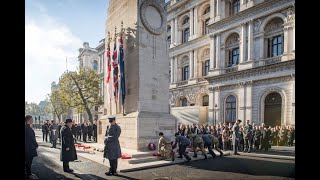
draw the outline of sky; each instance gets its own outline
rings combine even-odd
[[[89,42],[90,47],[96,47],[101,39],[105,37],[105,23],[107,15],[107,11],[109,0],[26,0],[25,3],[25,101],[38,103],[46,98],[47,94],[51,93],[51,84],[53,81],[58,82],[60,75],[67,70],[75,70],[78,65],[78,49],[82,47],[83,42]]]
[[[25,11],[25,101],[38,103],[46,98],[47,94],[51,93],[51,84],[53,81],[57,82],[61,74],[68,68],[68,70],[75,70],[78,63],[78,49],[82,47],[83,42],[89,42],[90,47],[96,47],[100,40],[104,38],[106,16],[109,0],[26,0]],[[66,64],[66,57],[69,63]]]

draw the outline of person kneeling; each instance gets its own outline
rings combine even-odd
[[[162,132],[160,132],[159,135],[160,137],[158,145],[158,151],[161,156],[161,160],[165,160],[170,158],[175,159],[171,156],[173,156],[172,151],[172,147],[170,139],[164,136]]]

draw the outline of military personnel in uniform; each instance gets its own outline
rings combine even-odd
[[[200,138],[202,137],[196,134],[189,134],[188,136],[190,139],[192,147],[193,147],[194,155],[193,157],[197,158],[197,147],[199,147],[200,148],[202,152],[205,157],[206,160],[207,158],[207,156],[204,149],[204,142],[202,138]]]
[[[224,156],[223,155],[223,153],[219,147],[219,141],[217,135],[218,134],[208,134],[208,136],[211,140],[212,141],[212,145],[214,145],[214,148],[220,153],[220,157]]]
[[[174,156],[172,154],[172,147],[171,142],[169,138],[164,136],[162,132],[159,133],[160,138],[158,144],[158,150],[160,155],[161,153],[161,159],[163,160],[167,159],[172,158],[173,162],[174,160]]]
[[[116,118],[114,115],[110,115],[108,118],[111,125],[107,128],[105,136],[105,142],[104,140],[105,145],[104,152],[104,158],[110,159],[109,160],[110,166],[109,172],[104,173],[108,176],[116,175],[118,175],[117,171],[118,159],[121,158],[121,150],[120,146],[119,139],[121,133],[121,129],[119,125],[117,124],[116,123]]]
[[[173,144],[173,148],[176,148],[176,145],[179,144],[179,153],[181,153],[187,160],[188,163],[191,159],[186,153],[185,151],[186,149],[190,144],[190,140],[184,136],[180,135],[177,131],[177,133],[175,133],[176,140],[174,146]]]
[[[239,142],[239,125],[242,121],[241,120],[237,120],[237,121],[232,128],[233,134],[232,141],[233,139],[233,149],[234,155],[239,155],[241,154],[237,153]]]
[[[252,143],[251,145],[252,131],[252,125],[250,124],[250,120],[247,120],[246,122],[246,126],[245,124],[243,133],[244,139],[244,152],[246,152],[250,153],[251,151]]]
[[[203,136],[202,134],[203,143],[204,141],[204,146],[208,148],[209,154],[211,154],[214,159],[216,157],[216,154],[213,152],[212,147],[213,143],[211,139],[210,139],[208,134],[204,134]]]
[[[279,140],[279,146],[285,145],[284,144],[284,129],[285,128],[281,127],[279,133],[278,132]]]
[[[50,148],[56,148],[56,146],[59,134],[58,131],[58,127],[54,120],[52,120],[52,123],[49,128],[51,140],[52,142],[52,147]]]

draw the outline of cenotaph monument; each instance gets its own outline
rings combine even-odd
[[[113,79],[113,69],[111,65],[111,83],[105,83],[104,90],[104,106],[106,114],[99,119],[98,128],[98,143],[103,143],[106,129],[109,124],[107,117],[112,114],[116,116],[116,120],[122,130],[120,141],[121,148],[132,149],[142,151],[148,149],[148,144],[151,143],[157,144],[159,138],[158,133],[162,132],[173,140],[177,124],[176,120],[169,112],[169,70],[168,49],[166,29],[167,23],[166,19],[165,0],[110,0],[108,9],[106,25],[106,52],[110,41],[110,47],[111,63],[114,49],[114,39],[116,38],[117,51],[119,57],[119,37],[122,32],[124,50],[125,76],[126,93],[124,107],[121,103],[121,96],[120,92],[116,103],[114,94]],[[105,79],[108,73],[108,68],[105,68]],[[107,64],[107,58],[105,58],[105,64]]]

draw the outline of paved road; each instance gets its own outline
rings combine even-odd
[[[119,173],[121,177],[108,177],[103,174],[107,171],[107,167],[95,162],[78,156],[79,161],[70,163],[70,167],[75,170],[75,174],[69,174],[62,171],[62,162],[60,162],[60,149],[56,149],[50,148],[50,143],[43,143],[41,137],[38,135],[37,140],[40,146],[38,150],[39,156],[34,160],[33,167],[33,172],[41,178],[39,179],[91,179],[142,179],[170,179],[174,180],[191,179],[271,179],[295,179],[295,162],[292,160],[284,160],[267,158],[263,158],[243,156],[230,156],[219,158],[203,160],[180,164],[157,168],[125,173]],[[78,152],[79,154],[83,152]]]

